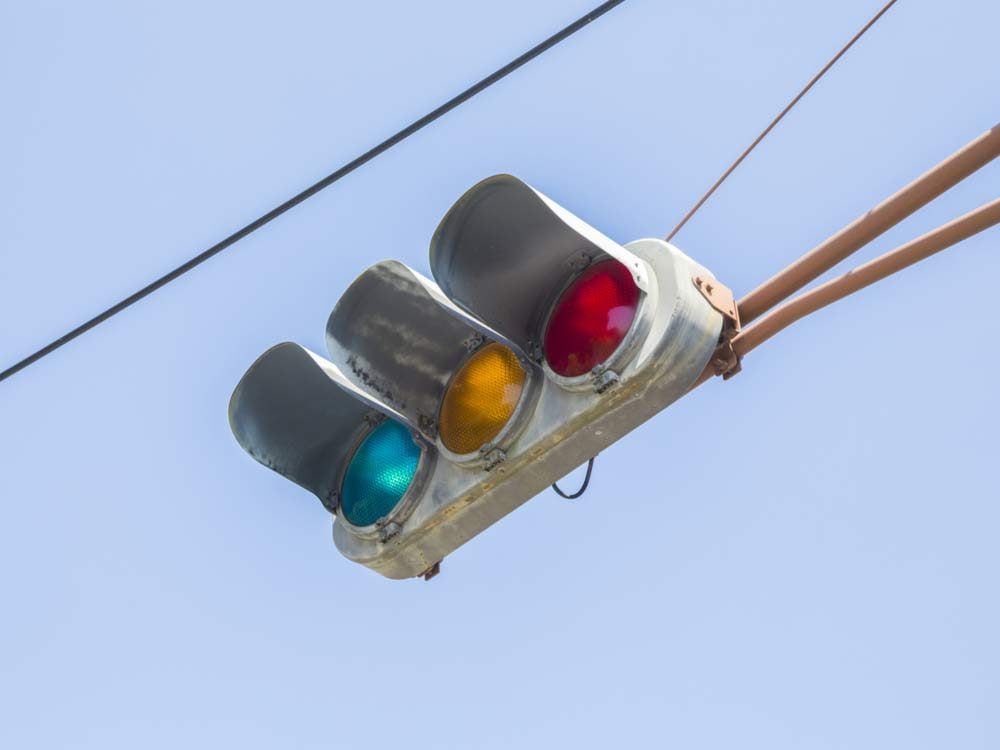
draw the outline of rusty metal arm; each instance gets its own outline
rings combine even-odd
[[[1000,223],[1000,197],[934,230],[799,296],[771,312],[754,325],[741,331],[731,341],[736,356],[740,358],[791,324],[812,313],[982,231]]]
[[[982,231],[1000,223],[1000,197],[936,229],[803,294],[772,311],[753,326],[741,330],[732,328],[725,334],[712,360],[692,386],[691,391],[718,374],[728,378],[738,372],[742,357],[784,329],[806,316]]]
[[[740,319],[744,325],[758,317],[811,282],[859,249],[1000,155],[1000,123],[881,203],[738,301]]]

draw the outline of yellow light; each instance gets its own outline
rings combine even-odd
[[[457,454],[472,453],[495,438],[512,416],[521,397],[526,374],[514,353],[506,346],[496,343],[490,343],[474,353],[454,375],[442,401],[439,420],[440,439],[448,449]]]

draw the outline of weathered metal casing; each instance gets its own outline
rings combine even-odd
[[[396,535],[388,540],[362,539],[339,521],[334,524],[334,543],[345,556],[393,579],[418,576],[464,543],[635,428],[687,392],[707,364],[719,340],[724,319],[697,290],[692,278],[713,279],[712,274],[668,243],[650,238],[620,246],[515,178],[503,174],[475,186],[451,210],[438,229],[431,247],[431,264],[438,284],[459,308],[479,321],[480,327],[526,355],[535,373],[531,407],[516,437],[506,448],[504,461],[490,470],[439,459],[435,462],[420,498]],[[633,332],[621,347],[627,356],[614,357],[616,383],[600,392],[587,376],[570,383],[548,371],[539,355],[538,334],[548,310],[568,280],[587,264],[603,257],[612,257],[628,265],[643,294]],[[347,355],[347,334],[339,333],[330,348],[334,361]]]
[[[409,426],[422,456],[410,489],[390,515],[369,527],[354,527],[337,514],[333,530],[334,542],[343,555],[392,579],[420,576],[465,542],[631,431],[688,391],[708,362],[719,340],[724,318],[695,286],[694,279],[711,280],[713,275],[673,246],[660,240],[640,240],[621,247],[515,177],[500,174],[470,189],[445,216],[431,243],[431,265],[437,284],[395,261],[384,261],[365,271],[343,296],[328,320],[326,340],[332,362],[288,342],[264,353],[240,381],[230,402],[230,423],[237,440],[253,458],[315,494],[336,515],[343,473],[361,439],[385,416]],[[635,321],[618,350],[595,372],[572,378],[559,377],[546,366],[540,344],[547,316],[565,286],[589,264],[609,257],[627,265],[641,293]],[[437,408],[454,372],[475,348],[490,339],[510,345],[528,374],[521,402],[504,430],[478,454],[459,456],[449,453],[436,435]]]

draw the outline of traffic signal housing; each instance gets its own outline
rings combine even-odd
[[[289,343],[268,351],[244,376],[230,404],[230,420],[239,443],[257,460],[312,491],[335,514],[334,543],[345,556],[392,578],[406,578],[432,571],[443,557],[685,394],[707,365],[720,339],[726,311],[704,291],[716,283],[709,271],[666,242],[647,238],[620,246],[514,176],[497,174],[468,190],[446,214],[430,242],[432,280],[396,261],[377,263],[362,274],[340,298],[326,325],[329,361]]]

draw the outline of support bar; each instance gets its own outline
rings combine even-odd
[[[1000,223],[1000,197],[930,232],[803,294],[766,315],[757,324],[743,330],[732,339],[732,346],[737,356],[741,357],[793,323],[812,313],[984,230]]]
[[[740,319],[744,325],[763,314],[830,269],[856,251],[1000,155],[1000,124],[998,124],[862,216],[738,301]]]

